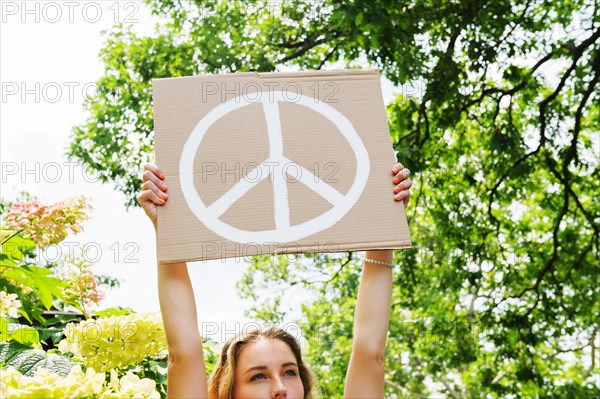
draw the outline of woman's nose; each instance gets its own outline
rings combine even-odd
[[[272,396],[273,399],[287,399],[287,390],[284,385],[282,380],[277,378],[274,381]]]

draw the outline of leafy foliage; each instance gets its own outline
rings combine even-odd
[[[414,172],[413,200],[408,210],[414,249],[395,254],[402,269],[395,276],[394,306],[388,343],[386,388],[389,396],[428,396],[434,389],[453,398],[504,397],[590,397],[599,396],[598,349],[600,296],[599,273],[599,148],[600,7],[592,0],[518,2],[513,0],[385,2],[380,0],[267,2],[147,0],[149,8],[164,21],[151,37],[141,37],[122,27],[114,28],[100,54],[107,71],[99,82],[99,97],[88,103],[89,121],[75,128],[69,153],[125,192],[129,206],[135,203],[140,165],[151,157],[153,132],[150,90],[152,78],[219,72],[272,71],[279,68],[314,69],[337,66],[377,66],[401,91],[387,109],[391,135],[399,160]],[[309,293],[300,320],[304,331],[314,333],[325,326],[335,327],[319,339],[305,341],[306,355],[316,371],[324,394],[340,397],[352,331],[351,323],[360,259],[347,253],[348,262],[330,255],[306,255],[290,266],[288,259],[256,257],[240,285],[242,293],[258,304],[250,314],[270,322],[283,320],[287,314],[285,292],[299,286]]]
[[[14,342],[0,342],[0,362],[5,367],[12,366],[19,372],[26,376],[32,377],[37,369],[41,367],[55,374],[62,376],[68,375],[70,370],[75,364],[64,357],[38,349],[33,349],[27,345],[18,343]]]

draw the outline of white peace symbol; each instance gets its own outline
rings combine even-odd
[[[260,100],[245,94],[218,105],[199,121],[191,133],[182,150],[179,167],[181,188],[188,206],[195,216],[213,232],[231,241],[247,244],[252,243],[288,243],[308,236],[333,226],[352,208],[362,194],[370,173],[370,163],[368,153],[360,137],[348,119],[333,107],[312,97],[301,95],[290,101],[282,91],[270,91],[268,96],[261,95]],[[216,121],[232,111],[257,102],[262,102],[267,124],[270,150],[268,159],[262,162],[255,170],[261,171],[257,181],[250,182],[243,178],[207,208],[194,187],[194,173],[193,166],[196,153],[207,131]],[[356,160],[356,177],[351,187],[345,195],[315,176],[309,171],[284,156],[278,101],[283,101],[304,106],[324,116],[334,123],[352,147]],[[283,173],[274,173],[273,179],[275,224],[276,228],[272,230],[256,231],[241,230],[219,220],[223,213],[255,185],[271,174],[268,165],[293,165],[300,170],[300,177],[292,176],[335,206],[321,215],[302,223],[291,226],[289,216],[288,191]],[[254,96],[258,93],[248,93]]]

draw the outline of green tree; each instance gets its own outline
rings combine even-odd
[[[152,157],[153,141],[151,79],[205,73],[247,71],[272,71],[284,66],[308,69],[375,66],[402,91],[388,107],[390,130],[399,161],[411,169],[416,183],[409,211],[414,249],[397,253],[396,292],[388,346],[387,387],[390,396],[428,397],[434,383],[440,392],[452,398],[509,397],[594,397],[600,395],[598,366],[599,308],[599,188],[600,4],[593,0],[552,1],[546,0],[417,1],[339,0],[266,2],[146,0],[153,13],[164,20],[152,36],[141,36],[119,25],[112,30],[100,54],[107,70],[98,83],[98,97],[87,103],[88,122],[75,128],[69,153],[126,194],[128,206],[135,204],[140,164]],[[324,396],[340,397],[351,335],[352,308],[360,272],[358,254],[340,256],[308,254],[297,259],[256,257],[239,286],[242,294],[261,303],[249,313],[268,321],[279,321],[288,311],[280,297],[291,287],[303,287],[312,299],[303,306],[301,324],[308,336],[305,345],[309,362],[315,366]]]

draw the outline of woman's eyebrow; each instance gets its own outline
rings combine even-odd
[[[267,369],[267,366],[261,365],[257,365],[259,366],[255,366],[251,367],[244,372],[244,374],[245,374],[251,371],[256,370],[262,370]]]
[[[258,370],[263,370],[267,369],[267,366],[263,365],[258,365],[249,368],[243,373],[245,374],[251,371]],[[281,365],[281,367],[295,366],[298,367],[296,363],[294,362],[286,362]]]

